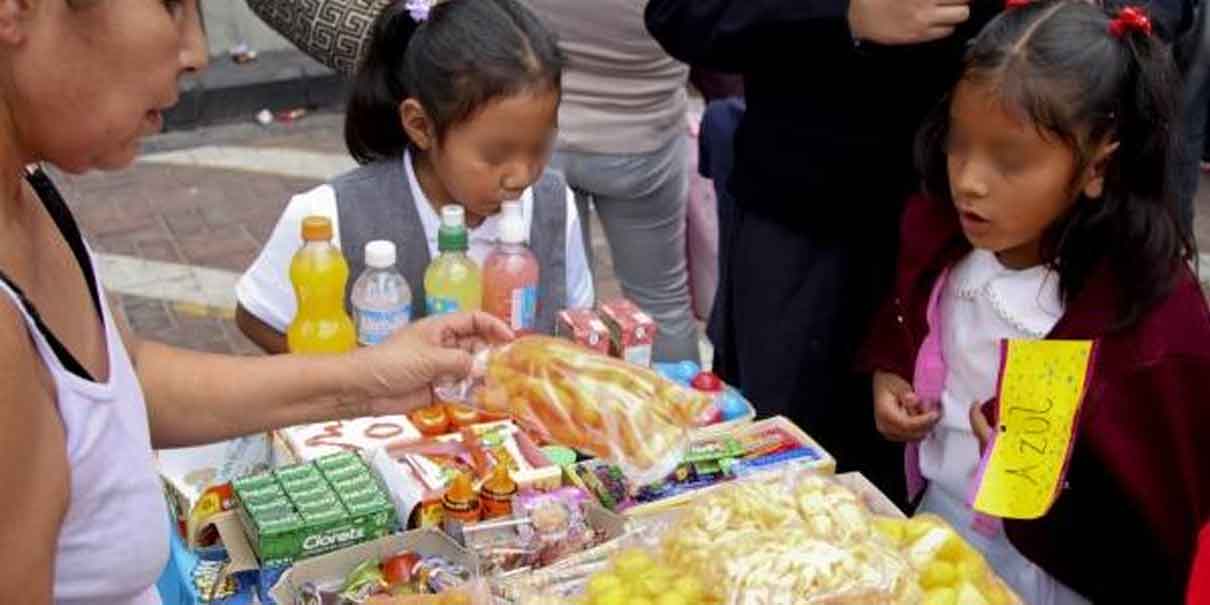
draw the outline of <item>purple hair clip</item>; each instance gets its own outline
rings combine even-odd
[[[435,0],[406,0],[405,7],[415,22],[420,23],[427,21]]]

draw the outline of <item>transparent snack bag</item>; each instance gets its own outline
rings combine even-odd
[[[1022,601],[1013,592],[995,573],[978,551],[970,545],[942,518],[931,514],[920,514],[910,519],[876,518],[872,524],[891,544],[900,550],[907,561],[919,571],[919,584],[925,595],[925,605],[954,605],[960,603],[973,603],[991,605],[1021,605]]]
[[[706,596],[725,605],[813,605],[916,604],[923,599],[914,569],[872,527],[871,516],[858,495],[829,477],[794,471],[755,475],[721,487],[693,504],[664,532],[662,556],[671,566],[710,580]]]
[[[638,485],[661,480],[675,469],[688,448],[689,432],[702,412],[713,404],[709,397],[671,382],[650,369],[592,352],[570,341],[542,336],[527,336],[487,353],[482,370],[482,384],[472,389],[453,389],[453,396],[462,396],[478,407],[493,412],[507,414],[545,440],[570,447],[614,463]]]

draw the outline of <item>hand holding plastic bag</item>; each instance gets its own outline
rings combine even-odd
[[[488,354],[483,386],[476,391],[471,401],[485,410],[508,414],[546,439],[614,462],[639,485],[659,480],[670,474],[681,460],[688,445],[688,431],[712,402],[709,397],[675,384],[651,370],[592,352],[566,340],[540,336],[523,337]]]

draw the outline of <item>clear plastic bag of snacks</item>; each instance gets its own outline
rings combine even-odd
[[[925,605],[950,605],[972,603],[991,605],[1021,605],[1021,601],[998,577],[975,548],[971,546],[950,526],[940,517],[929,514],[922,514],[910,519],[878,518],[873,521],[874,526],[890,543],[901,551],[908,562],[919,571],[919,584],[925,595]]]
[[[720,603],[707,594],[706,581],[687,570],[677,568],[662,558],[660,551],[634,544],[615,552],[608,558],[589,564],[584,564],[546,572],[522,582],[512,596],[512,601],[520,605],[630,605],[636,603],[671,605],[702,605]]]
[[[546,440],[574,448],[617,464],[627,476],[639,484],[660,480],[674,470],[688,448],[688,433],[705,409],[714,404],[709,397],[676,384],[649,369],[595,353],[572,342],[545,336],[527,336],[486,354],[482,383],[470,391],[469,400],[480,408],[509,415]]]
[[[870,515],[858,496],[831,478],[811,474],[778,472],[752,476],[722,487],[696,502],[663,533],[662,554],[668,565],[699,577],[711,579],[705,596],[728,605],[815,605],[914,604],[922,601],[915,572],[895,549],[873,531]]]

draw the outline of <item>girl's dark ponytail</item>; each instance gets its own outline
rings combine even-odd
[[[375,22],[369,47],[363,63],[354,76],[347,108],[344,132],[346,145],[353,158],[362,164],[402,155],[409,142],[400,120],[399,107],[401,100],[410,96],[401,75],[407,47],[419,28],[419,23],[413,19],[403,1],[396,1],[386,6]]]
[[[1179,217],[1171,170],[1172,151],[1179,142],[1177,114],[1179,79],[1170,47],[1153,34],[1135,29],[1121,36],[1120,43],[1127,58],[1127,69],[1116,124],[1119,147],[1112,162],[1106,167],[1105,202],[1111,205],[1113,222],[1112,239],[1117,242],[1130,242],[1131,246],[1113,245],[1111,259],[1117,273],[1125,278],[1121,282],[1126,302],[1121,324],[1132,324],[1150,307],[1169,293],[1193,256],[1192,234],[1183,228]]]

